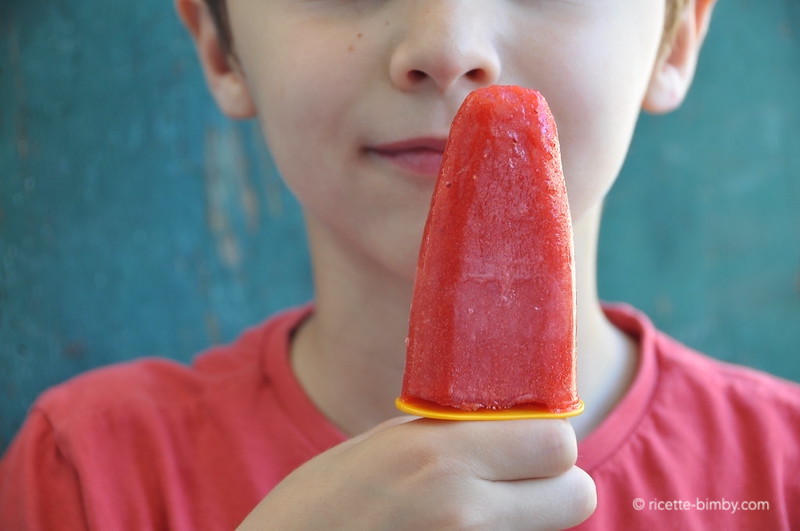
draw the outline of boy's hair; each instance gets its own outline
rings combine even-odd
[[[219,34],[222,47],[225,54],[229,56],[234,56],[233,40],[228,19],[226,0],[204,0],[210,11]],[[672,40],[677,29],[681,14],[689,2],[689,0],[666,0],[666,11],[663,36],[660,47],[660,53],[663,53],[666,47]]]
[[[228,13],[226,0],[204,0],[210,11],[221,41],[222,51],[228,56],[233,55],[233,40],[228,18]]]

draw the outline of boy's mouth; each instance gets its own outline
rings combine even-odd
[[[371,153],[386,161],[412,173],[436,179],[440,168],[446,140],[435,138],[414,138],[406,140],[379,145],[368,148],[367,152]]]

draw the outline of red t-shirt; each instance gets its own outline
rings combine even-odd
[[[298,465],[346,438],[313,405],[291,372],[287,353],[291,333],[312,308],[304,307],[283,313],[247,332],[233,344],[208,350],[190,368],[170,361],[150,359],[93,371],[42,394],[0,464],[0,529],[232,529],[271,488]],[[588,529],[800,529],[800,385],[703,357],[654,330],[648,319],[626,307],[608,307],[607,312],[613,323],[639,341],[641,358],[634,385],[611,415],[579,445],[579,465],[594,477],[598,492],[598,510],[582,527]]]

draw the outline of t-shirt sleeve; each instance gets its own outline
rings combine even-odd
[[[88,528],[83,510],[80,481],[75,469],[59,448],[58,440],[51,424],[44,413],[34,408],[0,462],[0,529],[23,529],[28,530],[61,529],[79,530]]]

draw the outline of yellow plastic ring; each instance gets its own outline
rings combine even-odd
[[[431,402],[419,400],[407,401],[400,397],[395,400],[396,407],[401,411],[408,414],[434,419],[455,420],[501,420],[524,419],[543,419],[566,418],[576,416],[582,413],[584,409],[584,403],[580,400],[569,410],[554,412],[541,407],[531,406],[516,406],[506,409],[491,410],[487,409],[471,411],[466,411],[439,405]]]

